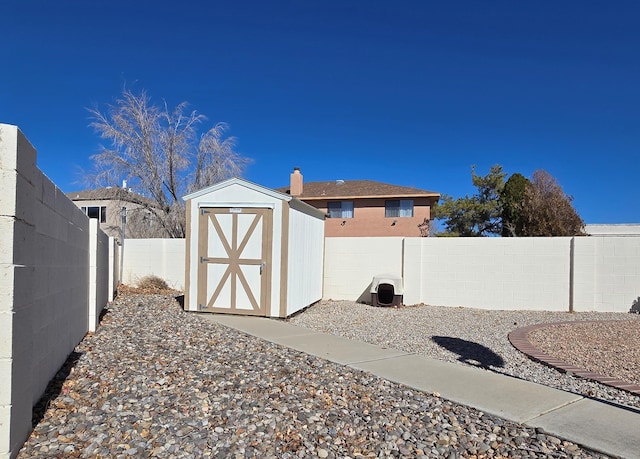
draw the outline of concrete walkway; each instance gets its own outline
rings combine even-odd
[[[471,367],[432,359],[418,355],[347,339],[295,326],[280,320],[230,315],[207,314],[202,315],[218,323],[266,340],[340,364],[365,371],[386,379],[428,393],[438,392],[443,398],[531,427],[538,427],[550,434],[579,444],[602,453],[629,459],[640,457],[640,410],[622,407],[526,381]]]

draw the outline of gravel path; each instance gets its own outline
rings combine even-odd
[[[640,315],[625,313],[574,313],[535,311],[493,311],[465,308],[418,306],[394,308],[376,308],[368,305],[345,301],[326,301],[315,305],[289,320],[294,324],[349,338],[420,354],[441,360],[478,366],[552,387],[633,407],[640,408],[640,396],[595,382],[581,379],[533,361],[513,347],[506,336],[515,329],[534,324],[573,321],[616,320],[621,323],[596,324],[541,328],[530,335],[532,343],[560,358],[583,368],[635,382],[630,373],[634,373],[637,381],[640,367]]]
[[[87,336],[49,387],[46,398],[38,407],[35,429],[19,454],[20,458],[47,457],[139,457],[218,458],[371,457],[502,457],[525,458],[550,457],[604,457],[557,438],[442,399],[436,394],[427,394],[220,326],[199,315],[182,311],[172,296],[126,294],[110,305],[98,331]],[[436,329],[438,336],[470,339],[464,331],[478,324],[473,312],[455,311],[450,318],[458,320],[458,331],[427,327],[428,319],[421,320],[425,328],[391,329],[404,314],[432,313],[435,309],[371,310],[367,307],[333,303],[312,308],[296,317],[293,322],[338,328],[327,323],[339,319],[329,312],[348,314],[341,321],[352,320],[354,329],[376,331],[371,325],[383,317],[397,318],[383,326],[379,322],[377,338],[395,346],[403,332],[411,336],[403,344],[429,342]]]

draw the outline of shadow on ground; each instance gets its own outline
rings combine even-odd
[[[505,363],[502,357],[485,346],[477,343],[456,338],[441,336],[432,336],[432,341],[451,352],[459,355],[458,361],[483,368],[495,367],[500,368],[504,367]]]
[[[48,384],[42,396],[34,406],[32,413],[32,427],[35,428],[42,420],[48,408],[50,403],[60,395],[64,383],[82,355],[83,354],[73,351],[67,358],[67,359],[51,381]]]

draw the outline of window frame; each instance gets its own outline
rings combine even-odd
[[[354,200],[344,200],[340,201],[327,201],[327,212],[328,218],[336,218],[349,219],[354,218],[355,211],[354,210]],[[332,215],[332,212],[339,212],[339,214]]]
[[[85,214],[88,218],[92,218],[97,219],[101,223],[106,223],[107,206],[82,206],[81,209]]]
[[[415,205],[413,199],[389,199],[385,201],[385,218],[411,218],[415,216],[414,209]],[[409,215],[404,215],[402,214],[409,212]]]

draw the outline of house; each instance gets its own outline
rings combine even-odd
[[[156,237],[160,226],[154,220],[152,213],[145,208],[141,203],[150,203],[148,199],[128,189],[125,182],[122,187],[109,187],[66,193],[67,197],[71,200],[90,218],[95,218],[99,220],[101,229],[108,235],[118,239],[122,238],[123,214],[126,215],[125,238]]]
[[[625,224],[585,224],[585,232],[592,236],[640,236],[640,224],[636,223],[629,223]]]
[[[440,194],[436,192],[366,180],[341,180],[303,183],[303,177],[299,168],[295,168],[290,177],[290,186],[276,189],[278,191],[289,194],[325,212],[328,217],[325,222],[325,233],[326,237],[385,236],[419,237],[429,235],[429,223],[431,219],[431,206],[438,202]]]

